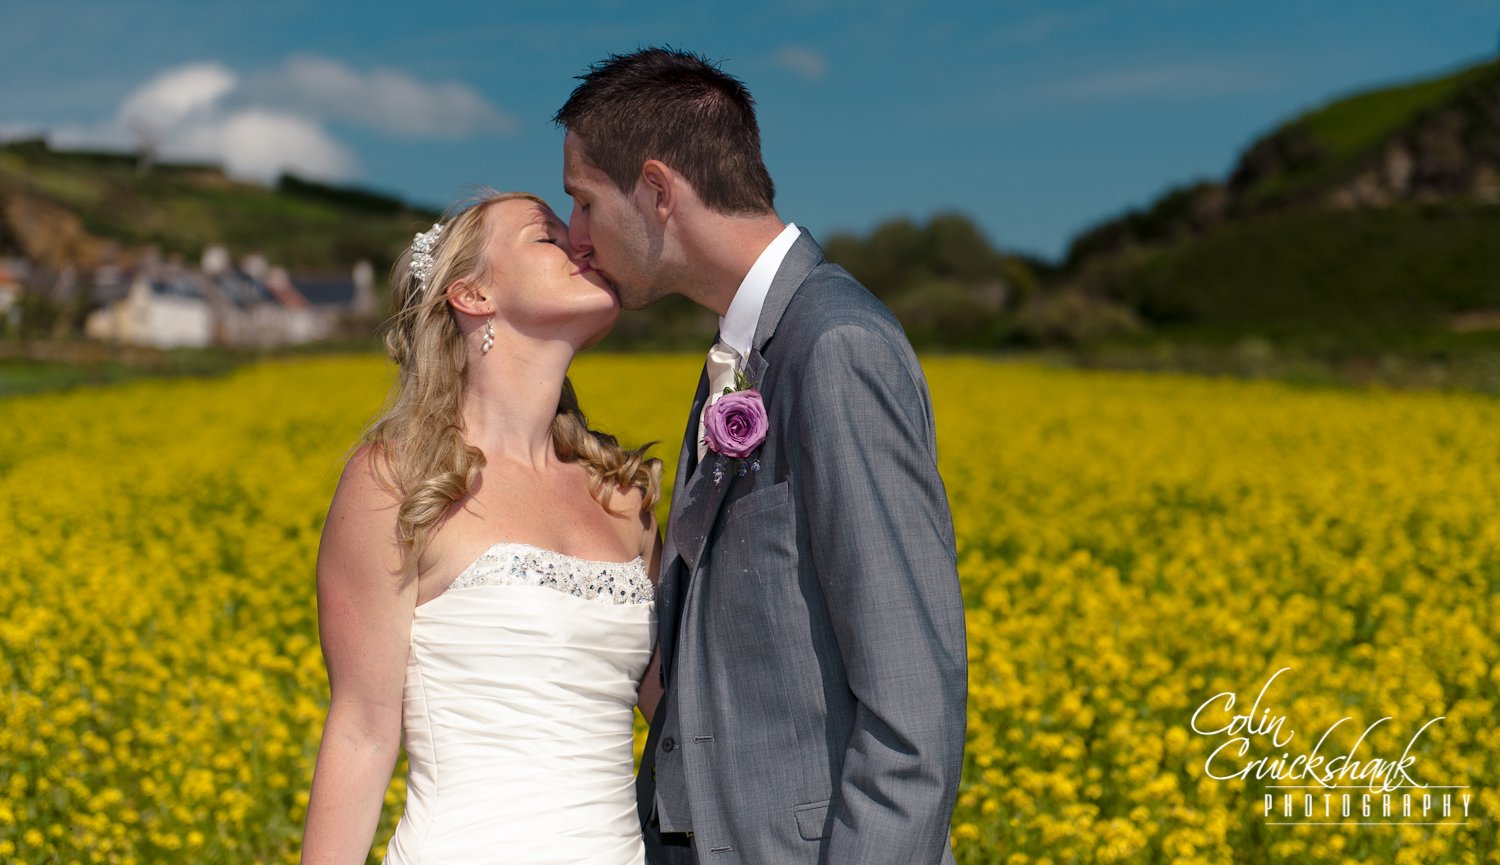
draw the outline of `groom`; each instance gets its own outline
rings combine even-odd
[[[964,756],[967,652],[951,516],[937,468],[932,409],[923,373],[902,329],[889,311],[843,269],[825,262],[817,242],[773,211],[773,183],[763,163],[752,98],[741,82],[690,52],[650,48],[595,64],[554,118],[564,129],[564,181],[572,200],[571,243],[616,286],[623,307],[637,310],[676,292],[721,315],[720,331],[696,390],[677,472],[659,583],[660,659],[665,693],[654,716],[638,781],[639,806],[651,863],[843,863],[916,865],[953,862],[947,835]]]

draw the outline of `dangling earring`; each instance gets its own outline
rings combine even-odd
[[[493,318],[492,314],[487,320],[484,331],[484,336],[481,348],[481,353],[486,355],[493,346],[494,340]]]

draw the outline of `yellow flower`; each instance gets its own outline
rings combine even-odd
[[[1367,725],[1384,716],[1361,751],[1393,760],[1424,721],[1445,715],[1413,748],[1420,780],[1471,787],[1477,815],[1499,813],[1500,616],[1491,579],[1500,556],[1500,401],[1475,395],[1320,389],[1192,377],[1070,371],[950,356],[924,358],[937,427],[939,463],[952,509],[967,619],[969,672],[968,750],[950,837],[958,863],[1232,861],[1468,863],[1500,847],[1493,819],[1432,833],[1427,826],[1365,832],[1328,826],[1268,833],[1259,812],[1259,784],[1208,780],[1202,768],[1215,741],[1188,726],[1194,708],[1221,691],[1248,701],[1272,670],[1293,667],[1270,696],[1300,744],[1347,715],[1324,749],[1349,749]],[[0,860],[49,845],[47,862],[297,861],[311,770],[328,701],[312,583],[321,526],[346,450],[386,396],[391,365],[378,357],[333,357],[253,365],[221,379],[157,381],[5,400],[0,405],[0,575],[0,659],[0,704]],[[670,483],[685,406],[702,357],[584,355],[570,373],[593,425],[632,445],[655,439]],[[404,759],[388,788],[373,846],[380,856],[405,802]]]

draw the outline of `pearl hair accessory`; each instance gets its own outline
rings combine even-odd
[[[444,227],[442,223],[435,223],[430,230],[416,234],[411,247],[410,270],[418,278],[421,292],[425,294],[429,288],[428,282],[435,268],[435,259],[432,254]]]

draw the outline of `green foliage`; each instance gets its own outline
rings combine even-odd
[[[1137,316],[1127,307],[1082,291],[1063,289],[1042,294],[1017,311],[1015,318],[1015,329],[1012,339],[1018,344],[1035,347],[1079,347],[1122,335],[1134,334],[1141,330],[1141,324]]]
[[[1006,257],[993,248],[972,220],[962,214],[948,213],[935,216],[923,226],[904,218],[892,219],[880,225],[866,238],[845,233],[832,235],[824,245],[827,258],[842,265],[879,297],[890,298],[910,288],[913,283],[927,279],[951,279],[966,283],[1006,278]]]
[[[1158,242],[1184,239],[1190,231],[1199,225],[1198,202],[1222,189],[1221,185],[1213,182],[1202,181],[1172,188],[1146,208],[1136,209],[1081,232],[1070,244],[1064,261],[1070,267],[1096,255],[1112,252],[1124,246],[1145,242]]]
[[[291,174],[284,174],[278,179],[277,191],[312,201],[321,201],[349,208],[384,214],[397,214],[412,209],[399,199],[386,195],[359,189],[332,186],[303,179]]]
[[[1253,333],[1299,344],[1344,349],[1387,349],[1399,344],[1413,345],[1419,334],[1448,332],[1451,316],[1468,310],[1500,310],[1500,208],[1447,205],[1358,210],[1292,210],[1223,226],[1187,244],[1139,250],[1112,263],[1101,279],[1107,291],[1157,325],[1190,328],[1204,336]]]
[[[0,359],[0,398],[22,394],[67,390],[75,387],[107,385],[148,377],[206,376],[226,373],[233,367],[230,360],[216,361],[204,352],[195,355],[167,356],[166,360],[150,364],[112,360],[81,364],[62,361],[45,361],[26,359]]]
[[[1011,325],[1005,313],[1036,291],[1037,280],[1028,263],[997,251],[968,217],[957,213],[939,214],[922,225],[900,217],[883,223],[865,238],[845,233],[833,235],[824,244],[827,259],[844,267],[893,310],[915,345],[926,347],[984,347],[997,345],[1007,340]]]

